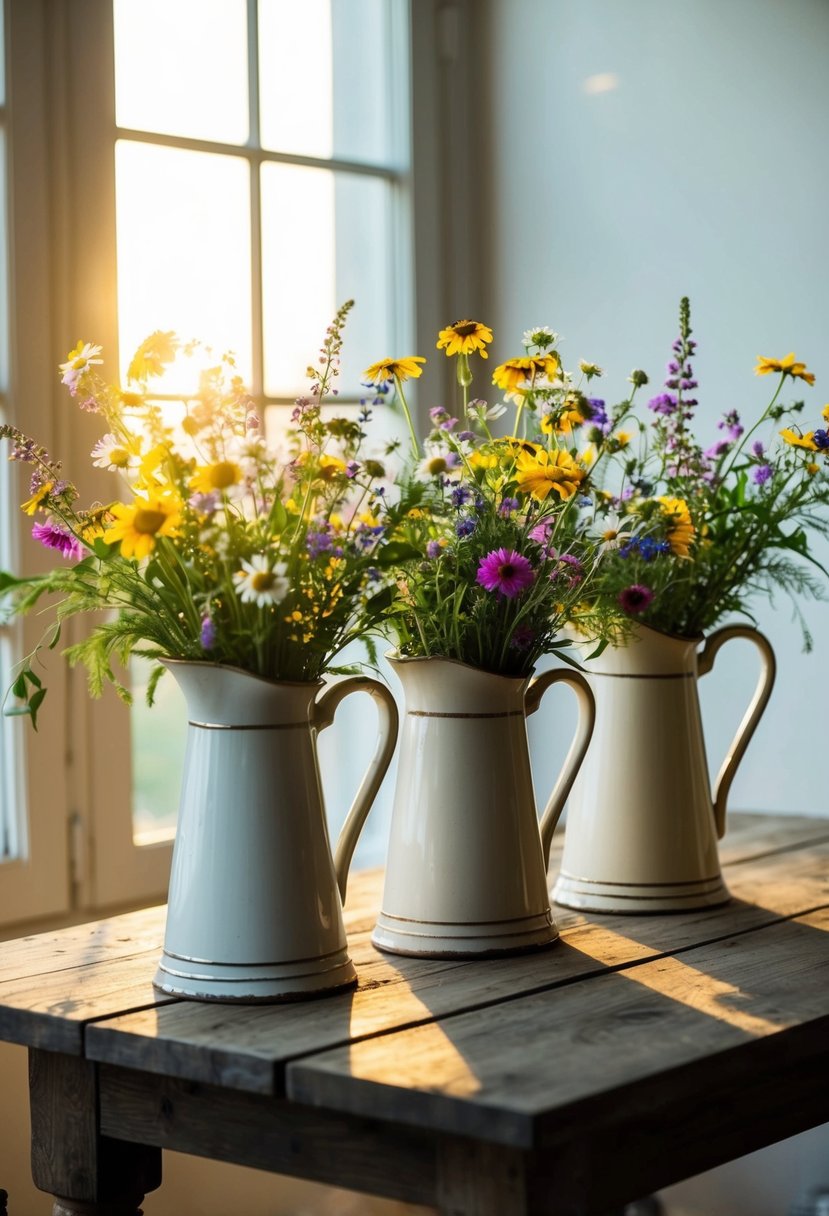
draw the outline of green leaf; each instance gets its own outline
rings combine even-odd
[[[392,541],[381,549],[374,557],[374,564],[381,567],[417,559],[423,556],[420,550],[411,544],[403,541]]]
[[[30,697],[28,709],[31,715],[33,729],[37,730],[37,713],[46,695],[46,690],[41,688]]]

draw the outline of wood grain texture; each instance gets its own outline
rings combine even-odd
[[[46,1050],[82,1055],[84,1027],[89,1020],[130,1009],[136,1010],[172,1000],[153,990],[152,979],[157,963],[157,950],[148,954],[119,959],[116,963],[100,963],[72,968],[31,979],[9,981],[0,988],[0,1036],[3,1040]]]
[[[372,1119],[356,1119],[279,1100],[125,1070],[101,1066],[100,1099],[102,1131],[158,1146],[407,1201],[421,1203],[435,1202],[435,1142],[430,1133],[387,1127]]]
[[[11,980],[19,980],[57,973],[62,969],[113,961],[152,950],[160,950],[163,938],[166,908],[154,907],[52,932],[38,934],[0,943],[0,985]]]
[[[450,1136],[442,1138],[438,1146],[437,1206],[440,1216],[524,1216],[529,1211],[525,1154],[514,1150]]]
[[[32,1177],[37,1187],[55,1196],[87,1203],[111,1204],[135,1210],[144,1194],[158,1187],[161,1181],[161,1155],[159,1149],[102,1137],[98,1125],[97,1067],[87,1061],[55,1053],[32,1050],[30,1054],[30,1091],[32,1134]]]
[[[557,988],[591,976],[757,928],[829,902],[829,844],[764,857],[728,871],[731,889],[741,899],[719,909],[678,913],[671,916],[589,916],[574,912],[559,916],[563,940],[551,950],[528,956],[466,963],[384,956],[373,948],[365,931],[349,942],[360,979],[358,990],[320,1001],[285,1006],[236,1008],[181,1002],[95,1022],[86,1029],[86,1052],[92,1059],[212,1084],[221,1084],[261,1093],[284,1093],[284,1071],[289,1061],[329,1048],[435,1020],[471,1008],[484,1008],[527,993]]]
[[[588,1136],[620,1102],[628,1106],[639,1090],[668,1102],[680,1077],[701,1108],[727,1066],[732,1086],[746,1083],[767,1051],[794,1064],[816,1057],[829,1029],[829,911],[825,910],[621,971],[356,1044],[288,1065],[287,1094],[297,1101],[360,1114],[370,1111],[378,1117],[528,1149],[557,1135]],[[824,1110],[829,1118],[829,1091]]]

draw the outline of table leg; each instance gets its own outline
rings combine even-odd
[[[82,1058],[32,1049],[29,1072],[32,1134],[32,1174],[36,1187],[55,1196],[54,1216],[138,1216],[140,1203],[147,1192],[157,1188],[161,1181],[161,1150],[101,1136],[98,1125],[98,1081],[96,1065]]]
[[[525,1216],[529,1213],[524,1153],[520,1151],[492,1144],[484,1144],[458,1137],[447,1137],[439,1143],[437,1191],[440,1216],[516,1216]]]

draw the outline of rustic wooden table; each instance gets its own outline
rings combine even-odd
[[[250,1007],[190,1003],[160,997],[150,986],[163,932],[163,909],[152,909],[0,945],[0,1038],[30,1046],[33,1176],[38,1187],[57,1196],[54,1213],[134,1216],[143,1194],[161,1185],[161,1148],[174,1149],[438,1207],[447,1216],[601,1213],[640,1195],[829,1120],[829,820],[733,815],[722,853],[732,904],[717,910],[661,916],[586,916],[560,910],[561,941],[548,951],[513,959],[461,962],[382,957],[368,942],[381,876],[365,874],[354,881],[346,917],[361,985],[352,993],[300,1004]]]

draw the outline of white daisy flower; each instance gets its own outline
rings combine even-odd
[[[83,344],[79,342],[75,348],[69,353],[67,361],[58,366],[62,374],[62,383],[73,389],[82,374],[93,365],[101,365],[104,361],[98,357],[102,352],[102,346],[88,343]]]
[[[499,403],[489,406],[482,400],[470,402],[467,407],[467,416],[471,419],[477,419],[488,422],[496,420],[506,413],[507,409],[506,405]]]
[[[545,350],[556,345],[559,339],[559,335],[550,328],[546,326],[539,326],[525,331],[522,338],[522,343],[526,349],[535,346],[542,350]]]
[[[280,603],[285,597],[290,589],[290,581],[286,576],[287,566],[285,562],[278,562],[271,568],[268,558],[264,555],[258,554],[252,557],[251,561],[242,560],[243,569],[235,573],[237,583],[236,590],[243,602],[254,603],[261,607]]]
[[[617,549],[634,534],[635,526],[629,518],[626,519],[615,512],[611,512],[602,520],[598,534],[601,542],[599,552],[604,553]]]
[[[91,451],[93,466],[113,471],[123,470],[137,463],[137,456],[119,439],[110,433],[99,440]]]
[[[459,473],[459,459],[457,453],[446,447],[433,446],[428,449],[425,457],[417,467],[416,474],[419,479],[427,481],[439,477],[451,477]]]

